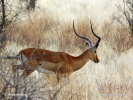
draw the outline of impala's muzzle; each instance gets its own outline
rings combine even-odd
[[[99,63],[101,61],[98,60],[96,61],[95,62],[95,63]]]
[[[95,63],[99,63],[100,62],[98,57],[96,56],[98,55],[96,55],[94,60],[93,60]]]

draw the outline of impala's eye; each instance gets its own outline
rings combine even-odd
[[[89,46],[89,43],[86,43],[86,46]]]
[[[89,51],[96,54],[96,51],[94,50]]]
[[[41,64],[40,62],[39,66],[43,65]]]

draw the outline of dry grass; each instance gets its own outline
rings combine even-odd
[[[90,61],[80,70],[72,74],[70,78],[70,84],[65,81],[55,85],[56,81],[54,75],[46,75],[36,72],[30,76],[27,80],[30,84],[34,85],[34,88],[40,87],[45,84],[48,84],[42,88],[43,92],[41,96],[43,96],[49,100],[51,95],[55,95],[55,99],[62,100],[102,100],[123,100],[127,99],[129,100],[133,98],[133,68],[132,70],[133,65],[132,61],[133,57],[133,37],[132,37],[126,33],[126,30],[117,25],[110,24],[110,22],[105,22],[102,28],[98,29],[99,26],[94,22],[93,23],[94,29],[96,33],[102,37],[102,40],[98,49],[98,55],[100,59],[100,63],[96,64],[94,62]],[[59,18],[54,16],[55,17],[45,14],[43,16],[35,18],[30,18],[23,22],[15,24],[10,28],[8,36],[8,40],[6,46],[2,52],[1,56],[11,55],[15,55],[22,49],[29,47],[33,47],[42,48],[55,51],[63,51],[75,56],[80,55],[86,49],[85,45],[85,41],[77,37],[74,33],[72,27],[72,21],[70,20],[67,21],[63,20],[59,20]],[[85,18],[81,20],[80,19],[75,21],[75,25],[77,32],[92,39],[93,43],[97,40],[91,34],[89,22],[88,18]],[[20,63],[15,60],[1,60],[1,70],[4,75],[8,78],[12,75],[11,66],[13,64]],[[0,82],[0,90],[2,90],[4,82]],[[7,92],[11,92],[15,90],[9,88]],[[37,89],[37,93],[41,91],[41,89]],[[33,88],[31,85],[30,89]],[[38,95],[40,94],[35,94]]]

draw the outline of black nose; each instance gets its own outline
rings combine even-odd
[[[96,63],[99,63],[99,61],[96,61]]]

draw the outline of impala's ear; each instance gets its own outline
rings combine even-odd
[[[95,45],[96,49],[99,45],[99,43]]]

